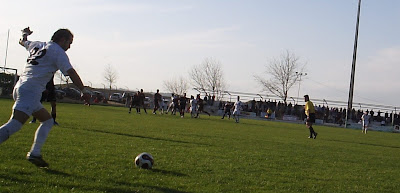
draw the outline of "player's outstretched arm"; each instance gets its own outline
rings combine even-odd
[[[33,33],[33,30],[32,32],[28,26],[26,29],[25,27],[22,31],[21,29],[22,35],[22,36],[19,42],[20,45],[23,46],[25,45],[23,44],[27,41],[27,37]]]
[[[78,88],[81,92],[83,100],[88,103],[90,102],[90,91],[84,86],[82,81],[80,77],[75,70],[75,69],[72,68],[67,71],[67,72],[73,82]]]

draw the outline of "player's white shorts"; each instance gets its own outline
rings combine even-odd
[[[30,116],[35,112],[39,111],[40,109],[44,108],[40,101],[42,93],[40,92],[34,92],[31,90],[27,90],[19,87],[15,87],[13,91],[13,98],[15,102],[13,106],[13,109],[21,111]]]
[[[233,115],[240,115],[240,110],[234,110],[233,113]]]
[[[369,121],[363,121],[363,126],[368,127],[369,123]]]

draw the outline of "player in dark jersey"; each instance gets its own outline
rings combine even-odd
[[[139,103],[138,107],[139,106],[138,112],[140,115],[140,106],[142,106],[146,114],[147,114],[147,112],[146,107],[144,102],[145,98],[145,96],[143,92],[143,89],[141,89],[141,91],[139,95]]]
[[[199,115],[200,113],[204,113],[208,115],[209,116],[210,116],[210,112],[209,114],[208,112],[204,110],[204,102],[201,98],[199,93],[197,96],[198,109],[196,118],[200,116]]]
[[[220,119],[224,119],[225,116],[228,115],[228,119],[230,119],[231,115],[232,104],[230,102],[226,102],[224,108],[224,113],[222,118]]]
[[[154,95],[154,105],[153,114],[156,114],[156,112],[160,107],[160,102],[162,99],[162,97],[160,93],[159,94],[159,89],[157,89],[157,91]]]
[[[187,96],[186,98],[186,93],[184,93],[184,95],[179,98],[179,107],[181,118],[185,117],[184,116],[184,115],[186,108],[186,104],[188,100]]]
[[[133,107],[137,108],[136,109],[136,112],[139,113],[140,113],[140,105],[139,107],[140,103],[139,105],[140,98],[139,100],[140,91],[139,91],[132,96],[131,97],[131,102],[129,110],[129,113],[131,113],[132,106]]]

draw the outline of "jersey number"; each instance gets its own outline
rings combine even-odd
[[[39,50],[39,48],[35,47],[32,51],[31,49],[30,55],[27,60],[27,63],[33,65],[37,65],[40,63],[35,60],[42,58],[46,53],[46,49]]]

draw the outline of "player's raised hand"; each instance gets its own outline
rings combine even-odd
[[[28,26],[26,29],[25,27],[22,31],[21,29],[23,35],[29,36],[30,35],[34,32],[33,31],[32,32]]]

